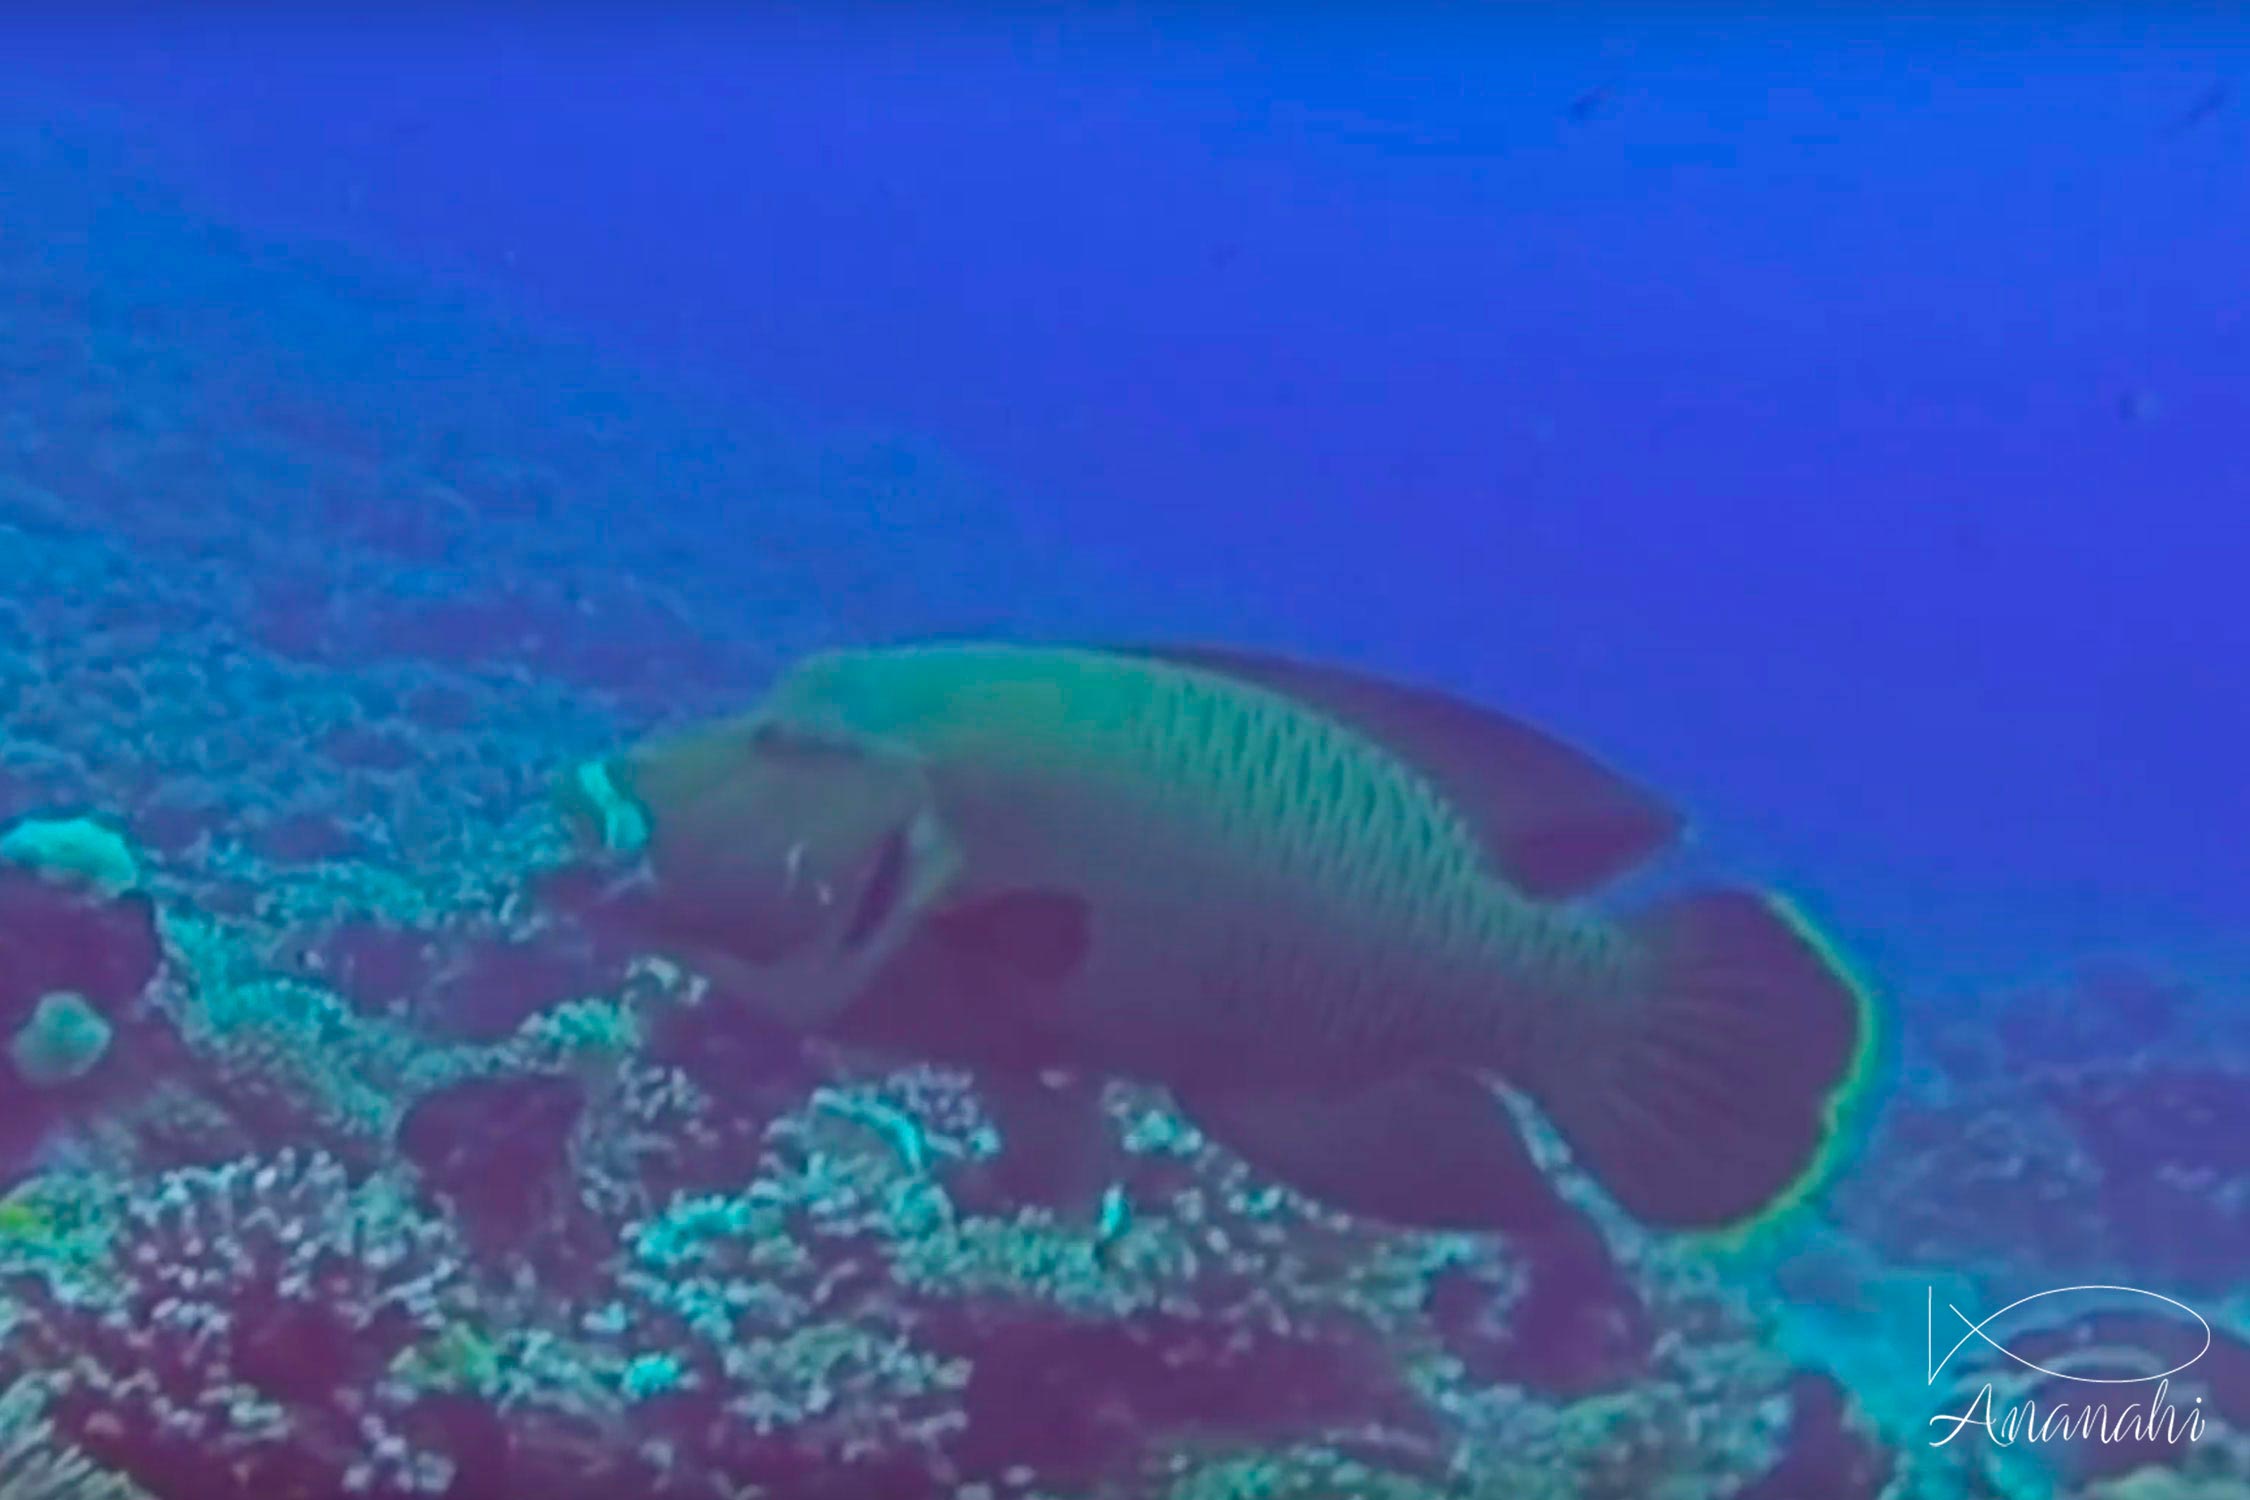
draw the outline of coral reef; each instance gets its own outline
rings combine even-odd
[[[5,1367],[14,1378],[39,1378],[49,1390],[48,1419],[86,1453],[155,1493],[219,1497],[444,1494],[453,1465],[415,1432],[413,1387],[390,1374],[389,1364],[418,1340],[436,1337],[469,1306],[460,1253],[444,1224],[414,1214],[395,1181],[374,1177],[354,1187],[333,1158],[283,1153],[267,1160],[175,1171],[139,1188],[116,1187],[76,1205],[87,1220],[69,1231],[95,1242],[16,1275]]]
[[[2220,1051],[2189,1065],[2148,1060],[2063,1063],[1970,1083],[1938,1078],[1892,1102],[1867,1171],[1845,1190],[1846,1221],[1875,1244],[1908,1263],[1951,1265],[2009,1261],[2044,1274],[2135,1272],[2181,1291],[2227,1292],[2238,1288],[2250,1247],[2250,1058]]]

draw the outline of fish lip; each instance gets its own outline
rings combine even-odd
[[[569,772],[557,793],[566,819],[573,824],[580,841],[608,855],[641,855],[647,850],[652,831],[651,817],[644,805],[621,786],[609,760],[597,757],[579,763]]]

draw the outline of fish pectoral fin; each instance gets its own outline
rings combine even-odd
[[[1477,830],[1494,869],[1522,891],[1539,898],[1561,898],[1593,890],[1652,858],[1678,840],[1681,818],[1653,796],[1577,750],[1522,721],[1451,695],[1351,670],[1231,647],[1134,647],[1135,653],[1243,681],[1290,698],[1373,738],[1428,777]]]
[[[1199,1128],[1254,1167],[1329,1205],[1357,1215],[1407,1227],[1544,1234],[1553,1231],[1568,1212],[1531,1155],[1504,1103],[1481,1080],[1466,1072],[1424,1070],[1381,1077],[1349,1091],[1335,1092],[1303,1086],[1261,1088],[1228,1081],[1174,1089],[1183,1109]]]
[[[1067,980],[1083,964],[1091,943],[1091,921],[1087,901],[1073,892],[1022,888],[969,899],[936,912],[930,920],[931,933],[950,950],[990,976],[1049,985]]]

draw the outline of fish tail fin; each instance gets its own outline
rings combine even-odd
[[[1725,890],[1695,893],[1662,903],[1628,924],[1648,963],[1644,981],[1611,1005],[1579,1007],[1573,1017],[1603,1016],[1544,1057],[1533,1091],[1584,1165],[1623,1207],[1646,1222],[1680,1228],[1749,1228],[1778,1216],[1806,1196],[1824,1178],[1841,1144],[1843,1119],[1869,1081],[1876,1030],[1870,992],[1800,914],[1778,896]]]

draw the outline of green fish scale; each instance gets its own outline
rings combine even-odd
[[[1231,1012],[1248,1011],[1276,992],[1316,1006],[1315,1022],[1327,1036],[1369,1043],[1397,1040],[1408,1006],[1422,999],[1400,954],[1423,957],[1429,970],[1472,963],[1491,950],[1502,912],[1472,834],[1419,775],[1349,729],[1255,691],[1182,673],[1169,678],[1151,706],[1148,747],[1164,780],[1189,795],[1223,840],[1271,859],[1295,883],[1327,893],[1358,917],[1351,932],[1314,931],[1292,940],[1283,924],[1245,925],[1207,1001]]]
[[[1004,768],[995,778],[1102,788],[1107,806],[1197,829],[1199,842],[1218,855],[1216,897],[1195,916],[1216,938],[1195,1001],[1215,1030],[1272,1044],[1301,1030],[1367,1048],[1436,1050],[1474,1057],[1519,1050],[1540,1014],[1631,980],[1631,945],[1610,925],[1522,896],[1491,866],[1481,837],[1422,774],[1379,742],[1303,703],[1230,677],[1168,663],[1083,653],[958,648],[910,655],[843,656],[801,671],[793,681],[802,699],[872,734],[901,734],[935,753]],[[1266,898],[1287,901],[1290,916],[1274,913]],[[1253,871],[1254,886],[1228,884]]]

